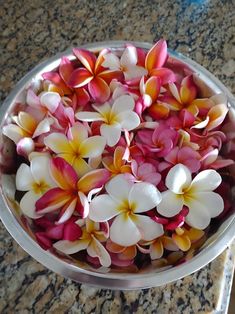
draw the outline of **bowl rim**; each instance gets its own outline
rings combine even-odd
[[[203,267],[219,255],[232,241],[235,236],[235,215],[233,214],[228,225],[222,232],[215,241],[209,244],[205,251],[199,253],[190,260],[183,264],[161,271],[163,272],[134,274],[121,273],[102,273],[89,271],[72,264],[67,263],[49,252],[42,249],[28,234],[20,225],[17,219],[11,211],[3,194],[2,187],[0,187],[1,191],[0,202],[0,217],[5,227],[18,244],[31,256],[49,269],[65,277],[81,283],[103,288],[128,290],[148,288],[159,286],[175,281],[193,273]],[[8,114],[8,110],[19,93],[24,90],[28,83],[37,75],[45,71],[45,67],[55,65],[54,68],[59,65],[60,58],[63,56],[72,56],[72,47],[63,52],[59,53],[37,65],[22,78],[16,85],[5,100],[0,109],[1,128]],[[209,79],[211,87],[215,90],[222,91],[227,95],[229,103],[235,108],[235,98],[227,88],[213,75],[203,67],[182,54],[168,49],[169,54],[175,59],[185,62],[194,70],[199,73],[202,80]],[[97,42],[79,46],[79,48],[88,49],[92,51],[98,51],[104,48],[122,48],[128,43],[133,44],[137,47],[148,49],[152,47],[152,43],[131,41],[108,41],[104,42]]]

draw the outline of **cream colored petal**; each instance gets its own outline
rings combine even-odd
[[[32,175],[31,170],[29,166],[23,163],[22,163],[18,169],[16,175],[16,189],[20,191],[27,191],[31,190],[33,185],[35,181]]]
[[[122,202],[124,200],[128,200],[129,194],[130,191],[133,184],[132,182],[127,181],[124,175],[120,174],[111,179],[105,186],[106,190],[111,197],[118,203]]]
[[[191,180],[191,174],[190,170],[184,165],[182,164],[178,164],[171,168],[167,175],[165,183],[168,188],[169,189],[173,192],[178,194],[182,194],[185,189],[190,186]]]
[[[121,134],[121,125],[119,124],[114,124],[110,125],[106,124],[102,124],[100,128],[100,132],[102,136],[106,139],[107,145],[111,147],[115,146],[118,142],[120,138]]]
[[[37,213],[36,214],[35,205],[36,202],[40,197],[42,195],[38,194],[33,193],[35,192],[29,191],[23,196],[20,202],[20,207],[24,215],[25,215],[28,217],[35,219],[40,217],[43,215],[41,215]]]
[[[135,106],[135,102],[133,98],[129,95],[123,95],[119,97],[114,101],[112,108],[112,112],[116,114],[118,114],[125,111],[133,111]]]
[[[135,217],[134,221],[138,228],[140,233],[141,233],[141,239],[146,241],[150,241],[154,239],[163,235],[164,233],[163,227],[162,225],[157,223],[150,218],[150,217],[142,215],[132,215]]]
[[[44,141],[45,145],[49,147],[52,151],[58,154],[59,153],[72,153],[73,151],[71,146],[67,138],[64,134],[60,133],[51,133],[51,134],[46,137],[45,137]]]
[[[214,170],[212,170],[208,169],[208,170],[201,171],[200,173],[196,175],[196,176],[193,180],[190,187],[190,190],[195,191],[195,190],[198,191],[202,192],[203,191],[211,191],[215,189],[221,184],[222,180],[222,179],[219,173]]]
[[[109,267],[111,264],[111,260],[110,256],[104,246],[94,237],[93,237],[87,249],[87,253],[92,257],[98,257],[99,260],[102,266],[107,267]]]
[[[79,149],[81,157],[83,158],[96,157],[100,156],[103,152],[106,144],[106,141],[104,137],[100,136],[94,136],[92,137],[91,137],[82,142]]]
[[[126,111],[118,114],[116,118],[118,122],[119,122],[122,127],[122,129],[124,129],[128,131],[132,130],[139,126],[140,122],[140,119],[137,113],[130,111]]]
[[[57,242],[53,245],[55,249],[62,252],[66,254],[73,254],[79,252],[79,251],[87,249],[88,246],[90,242],[90,240],[86,239],[83,239],[75,241],[62,240]]]
[[[106,221],[114,217],[119,214],[118,207],[119,204],[115,201],[109,195],[105,194],[96,197],[91,201],[90,205],[89,218],[94,221],[97,222],[101,222]]]
[[[157,211],[162,215],[166,217],[172,217],[176,215],[180,212],[183,207],[183,197],[180,195],[178,195],[168,190],[168,191],[163,192],[161,193],[162,197],[162,201],[157,205]]]

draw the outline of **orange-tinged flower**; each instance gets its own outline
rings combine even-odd
[[[106,183],[110,176],[109,172],[105,169],[100,169],[92,171],[88,173],[79,179],[77,174],[70,164],[67,163],[64,159],[60,157],[56,157],[51,160],[50,167],[51,176],[57,184],[57,187],[51,189],[44,194],[36,203],[36,212],[39,214],[45,214],[55,210],[61,209],[61,216],[58,223],[62,223],[70,218],[75,210],[79,212],[82,217],[87,217],[89,210],[88,198],[85,196],[94,189],[100,188]]]
[[[205,233],[204,231],[194,228],[190,228],[188,231],[187,229],[178,227],[178,228],[175,229],[175,233],[172,234],[172,238],[174,242],[180,250],[184,251],[188,251],[190,248],[192,243],[194,243],[203,237]]]
[[[150,49],[146,57],[145,62],[145,68],[147,69],[149,77],[158,77],[160,78],[163,85],[175,81],[175,75],[172,70],[163,67],[168,57],[167,50],[167,44],[165,40],[161,39]]]
[[[162,97],[162,101],[170,106],[170,109],[176,111],[183,109],[187,109],[190,112],[196,117],[201,111],[208,111],[214,104],[212,100],[208,98],[196,98],[198,92],[197,87],[193,79],[193,75],[189,75],[184,78],[181,83],[180,87],[178,87],[173,83],[169,83],[169,90],[172,95],[166,95]]]
[[[105,50],[101,51],[97,58],[94,53],[83,49],[74,48],[73,51],[74,54],[82,64],[85,67],[80,67],[73,71],[69,81],[70,86],[75,88],[79,88],[88,85],[88,90],[93,99],[97,102],[102,103],[108,99],[110,95],[110,89],[108,85],[114,78],[118,79],[122,78],[123,75],[121,71],[111,70],[107,70],[101,65],[104,61],[104,54],[108,52]]]
[[[131,167],[130,165],[126,164],[126,160],[124,160],[125,148],[121,146],[117,146],[115,149],[113,157],[109,156],[103,158],[102,161],[102,162],[106,169],[108,169],[112,175],[116,175],[122,173],[130,173],[132,172]]]

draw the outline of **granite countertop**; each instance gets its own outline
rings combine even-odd
[[[20,78],[41,61],[69,47],[95,41],[114,40],[131,40],[153,42],[162,37],[168,39],[169,47],[183,53],[202,65],[217,76],[231,91],[235,93],[235,35],[234,0],[188,0],[164,1],[132,0],[126,1],[114,0],[110,1],[106,0],[89,1],[85,0],[50,1],[20,0],[7,0],[0,3],[0,27],[1,31],[0,52],[0,97],[2,102]],[[21,249],[0,223],[0,313],[144,313],[225,313],[228,305],[234,265],[235,248],[234,244],[203,269],[174,283],[156,288],[126,292],[97,289],[75,283],[48,270],[37,262]]]

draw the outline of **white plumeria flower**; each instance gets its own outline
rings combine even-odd
[[[205,229],[209,224],[211,219],[219,215],[223,211],[224,205],[222,197],[218,194],[212,191],[218,187],[222,180],[220,175],[214,170],[205,170],[196,175],[196,176],[192,181],[191,173],[189,169],[182,164],[177,164],[168,173],[165,184],[169,190],[162,193],[162,201],[157,207],[157,211],[162,215],[166,217],[172,217],[178,214],[185,204],[189,209],[189,213],[186,217],[186,223],[192,227],[199,229]]]
[[[137,65],[138,59],[138,57],[136,47],[132,46],[128,46],[124,51],[120,59],[114,54],[112,53],[108,53],[103,56],[104,60],[106,60],[102,63],[102,67],[103,66],[110,69],[111,70],[121,70],[124,75],[126,81],[138,78],[140,78],[148,73],[146,69],[143,67]]]
[[[121,131],[127,130],[128,131],[135,129],[140,123],[139,116],[134,111],[135,103],[133,98],[129,95],[123,95],[115,100],[112,106],[108,103],[106,103],[101,106],[92,106],[97,112],[77,112],[76,117],[80,120],[89,122],[96,121],[102,121],[103,123],[101,124],[100,131],[101,135],[106,139],[108,145],[112,147],[116,145],[119,140],[121,135]]]
[[[137,183],[130,182],[126,180],[125,175],[121,175],[116,176],[106,184],[106,190],[108,194],[99,195],[92,200],[90,207],[89,217],[94,221],[99,222],[103,222],[115,217],[110,228],[110,238],[113,242],[122,246],[130,246],[135,244],[142,240],[150,241],[160,236],[164,233],[162,225],[155,222],[149,217],[141,214],[155,207],[161,200],[161,194],[154,185],[145,182]]]
[[[56,186],[53,180],[50,175],[49,167],[50,157],[46,155],[37,156],[31,159],[30,166],[24,163],[21,164],[17,171],[16,176],[16,189],[20,191],[26,191],[20,202],[20,207],[23,213],[27,216],[31,218],[38,218],[42,215],[38,215],[35,210],[35,204],[38,199],[48,190]]]

